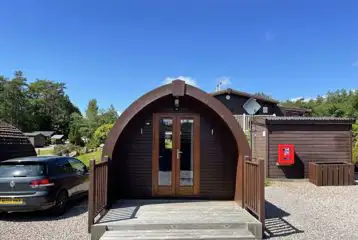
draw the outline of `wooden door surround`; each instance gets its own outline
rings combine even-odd
[[[200,118],[198,114],[172,113],[155,113],[153,116],[153,138],[152,161],[152,196],[180,196],[184,197],[197,196],[200,191]]]

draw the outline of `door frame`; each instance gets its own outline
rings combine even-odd
[[[200,192],[200,118],[199,114],[191,113],[153,113],[153,123],[152,146],[152,196],[165,196],[176,197],[180,196],[185,197],[197,196]],[[180,186],[180,160],[177,159],[178,154],[177,152],[180,146],[180,118],[194,119],[193,145],[193,162],[194,160],[193,169],[194,173],[193,186]],[[172,137],[172,173],[171,186],[159,186],[158,181],[159,157],[159,122],[160,118],[169,118],[173,119]]]

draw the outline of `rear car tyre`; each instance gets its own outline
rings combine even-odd
[[[63,214],[65,213],[68,201],[68,195],[66,191],[62,190],[57,196],[55,206],[51,209],[53,214],[58,216]]]

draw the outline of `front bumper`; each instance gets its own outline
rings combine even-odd
[[[54,206],[55,204],[55,200],[49,197],[49,195],[45,192],[38,192],[32,195],[0,195],[0,199],[9,199],[13,198],[17,199],[21,199],[23,200],[23,204],[0,204],[0,213],[1,211],[8,212],[24,212],[41,210],[45,210],[50,208]]]

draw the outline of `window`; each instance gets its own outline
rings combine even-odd
[[[85,172],[87,168],[82,162],[78,160],[73,158],[69,158],[68,160],[70,165],[73,170],[73,172],[82,173],[82,174],[85,173]]]
[[[67,159],[59,159],[61,160],[57,160],[55,164],[55,175],[60,175],[69,174],[73,172],[72,168],[70,164]]]
[[[266,114],[268,113],[268,107],[263,107],[263,113]]]
[[[41,163],[33,162],[8,162],[4,163],[0,163],[0,177],[30,177],[41,176],[45,175],[45,165]]]

